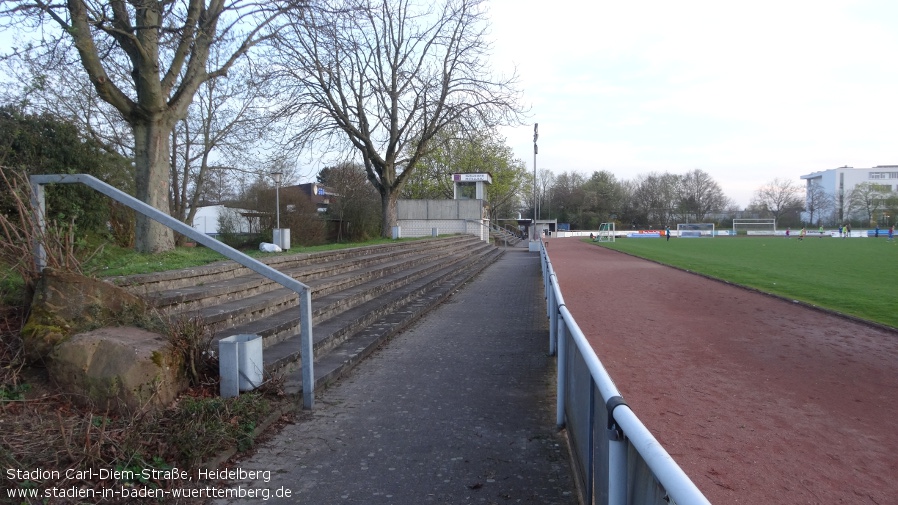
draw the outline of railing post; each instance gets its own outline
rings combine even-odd
[[[306,286],[300,294],[300,307],[301,317],[300,321],[301,331],[300,335],[301,343],[301,361],[303,381],[303,408],[307,410],[313,409],[314,403],[314,387],[315,383],[314,368],[314,346],[312,334],[312,321],[311,288]]]
[[[36,268],[41,273],[47,264],[46,250],[43,242],[46,232],[46,209],[45,190],[43,185],[31,180],[31,198],[32,208],[38,212],[34,217],[37,228],[34,238],[34,260]]]
[[[585,504],[593,504],[596,478],[595,455],[596,444],[595,443],[596,419],[595,410],[595,397],[596,385],[592,377],[589,384],[589,406],[587,424],[588,429],[587,438],[587,455],[586,482],[584,483],[586,494]]]
[[[554,289],[549,289],[548,304],[549,311],[548,315],[549,323],[549,356],[556,356],[557,342],[556,322],[558,318],[558,312],[556,296]],[[554,273],[550,275],[554,277]]]
[[[607,460],[608,470],[608,484],[607,495],[609,504],[620,504],[627,503],[627,473],[628,459],[626,439],[624,434],[614,419],[614,411],[616,407],[626,404],[621,396],[614,396],[606,402],[608,421],[607,435],[608,443],[608,456]]]
[[[565,324],[563,315],[559,314],[558,320],[557,341],[558,343],[556,356],[557,378],[556,409],[556,424],[559,430],[565,427],[565,407],[567,376],[567,350]]]

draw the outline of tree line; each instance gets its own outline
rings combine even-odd
[[[657,228],[684,222],[705,222],[709,220],[718,220],[722,213],[736,210],[717,182],[706,172],[696,169],[683,174],[675,174],[654,172],[638,176],[632,180],[620,180],[610,171],[596,171],[588,176],[578,172],[563,172],[558,175],[544,169],[537,174],[536,209],[538,218],[555,219],[560,223],[569,223],[572,229],[597,229],[602,222],[614,222],[621,228]],[[533,198],[530,198],[530,213],[533,211]]]
[[[728,227],[733,217],[764,217],[776,219],[780,227],[831,226],[852,222],[857,226],[890,226],[898,212],[898,200],[891,188],[871,183],[860,184],[838,199],[820,187],[777,178],[759,187],[745,210],[734,205],[710,175],[700,169],[681,174],[653,172],[624,181],[609,171],[596,171],[589,175],[572,171],[557,174],[544,169],[538,173],[535,209],[540,218],[569,224],[573,229],[597,229],[600,223],[611,221],[624,228],[655,228],[683,222],[714,222],[720,227]],[[495,131],[470,134],[449,129],[435,136],[432,149],[419,161],[417,170],[408,179],[400,194],[402,198],[453,198],[452,172],[491,172],[494,183],[489,187],[487,206],[494,222],[517,217],[531,218],[534,210],[532,175]],[[98,139],[75,124],[48,113],[27,115],[20,106],[0,106],[0,165],[28,168],[29,173],[88,173],[133,193],[133,166],[128,158],[106,150]],[[329,235],[341,240],[362,240],[379,236],[382,224],[382,202],[376,188],[369,182],[364,165],[345,161],[322,169],[315,179],[336,195],[322,218],[308,200],[286,192],[282,201],[284,227],[291,228],[301,245],[323,243]],[[274,216],[273,183],[267,172],[258,173],[208,164],[203,184],[192,183],[190,177],[172,183],[172,188],[192,188],[171,200],[171,213],[189,221],[191,212],[182,212],[198,205],[220,203],[243,209],[255,209],[263,215]],[[61,222],[74,220],[80,232],[108,232],[110,240],[127,247],[134,244],[133,214],[85,188],[62,186],[49,193],[49,219]],[[185,177],[189,150],[174,149],[173,178]],[[275,226],[272,219],[258,221],[257,235]],[[272,169],[289,170],[275,162]],[[172,136],[173,145],[179,145],[177,134]]]
[[[870,182],[860,183],[842,194],[833,195],[817,184],[804,185],[790,179],[776,178],[756,188],[748,205],[742,209],[726,196],[720,185],[706,172],[697,169],[681,174],[653,172],[628,180],[619,179],[610,171],[595,171],[591,175],[570,171],[557,174],[544,169],[537,174],[535,205],[532,196],[524,194],[527,204],[522,217],[532,218],[535,206],[537,216],[542,219],[554,219],[561,223],[568,223],[572,229],[595,230],[603,222],[613,222],[626,229],[661,228],[682,223],[708,222],[724,228],[731,227],[733,218],[771,218],[776,220],[778,228],[810,226],[834,227],[851,222],[857,226],[884,227],[894,224],[898,215],[898,195],[891,187]]]
[[[405,2],[394,0],[274,0],[269,2],[204,0],[145,1],[85,0],[51,3],[38,0],[0,0],[0,27],[15,34],[16,45],[1,56],[4,72],[0,98],[8,113],[19,117],[52,118],[75,129],[90,149],[121,164],[120,174],[101,174],[100,178],[189,224],[200,204],[260,200],[273,188],[270,172],[284,173],[284,185],[296,182],[307,166],[321,163],[328,171],[318,179],[367,204],[357,209],[347,207],[350,197],[335,205],[336,220],[353,221],[352,234],[390,236],[397,198],[449,196],[449,172],[484,171],[495,174],[488,204],[494,219],[536,214],[586,230],[608,220],[630,227],[661,226],[677,222],[719,220],[737,211],[715,180],[698,168],[683,174],[651,173],[620,181],[611,172],[538,174],[534,199],[533,180],[497,133],[500,126],[520,124],[527,118],[517,75],[498,73],[491,62],[487,0],[441,0],[437,2]],[[880,218],[888,213],[890,199],[875,185],[867,185],[833,203],[810,187],[806,200],[799,195],[804,189],[773,181],[761,188],[746,211],[800,224],[802,210],[811,222]],[[171,231],[137,215],[130,233],[131,241],[142,253],[172,249],[177,238]],[[368,207],[369,198],[377,198],[379,209]]]

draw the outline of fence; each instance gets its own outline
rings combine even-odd
[[[545,244],[541,242],[540,252],[550,329],[549,336],[550,354],[557,355],[557,423],[560,428],[566,428],[572,452],[576,474],[586,504],[613,505],[642,505],[675,503],[681,505],[697,505],[710,503],[626,404],[613,382],[571,314],[566,308]]]
[[[268,266],[185,224],[131,196],[89,175],[83,174],[73,175],[31,175],[30,180],[32,188],[33,208],[38,211],[37,222],[43,231],[45,224],[45,201],[44,184],[70,184],[81,183],[176,231],[275,282],[297,293],[300,307],[300,328],[303,405],[304,409],[312,409],[314,404],[313,341],[312,329],[311,288],[304,284]],[[37,244],[35,262],[41,270],[46,264],[46,258],[42,244]]]

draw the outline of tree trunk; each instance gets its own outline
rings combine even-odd
[[[390,187],[384,187],[381,192],[382,206],[382,236],[388,238],[392,238],[392,229],[397,223],[397,203],[399,192]]]
[[[144,124],[134,124],[136,183],[136,195],[139,200],[169,215],[170,167],[168,157],[170,152],[169,135],[172,127],[164,121],[154,121]],[[171,229],[141,214],[136,213],[135,248],[140,253],[157,253],[174,249],[174,237]]]

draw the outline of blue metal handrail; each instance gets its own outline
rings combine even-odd
[[[550,326],[549,354],[557,355],[558,371],[556,421],[559,428],[567,428],[577,460],[579,477],[585,491],[584,502],[606,505],[631,504],[635,505],[675,503],[681,505],[707,505],[711,504],[626,404],[611,378],[565,304],[545,244],[541,241],[541,260]],[[589,392],[584,394],[584,383],[588,383]],[[597,404],[595,394],[600,396],[601,404]],[[588,411],[583,412],[583,405],[588,405]]]
[[[306,285],[247,255],[195,229],[159,210],[87,174],[69,174],[65,175],[33,175],[29,177],[32,190],[32,205],[40,214],[35,218],[42,232],[37,236],[42,238],[45,227],[45,201],[44,184],[83,184],[174,230],[273,281],[297,293],[300,307],[300,326],[303,408],[311,410],[314,406],[313,338],[312,328],[311,288]],[[35,263],[40,271],[46,266],[46,255],[43,243],[36,243],[35,248]]]

